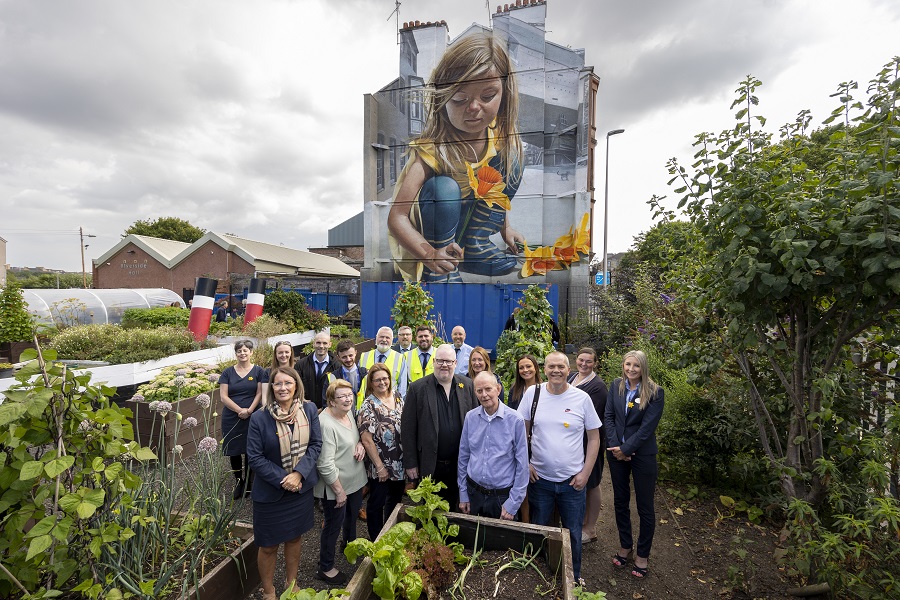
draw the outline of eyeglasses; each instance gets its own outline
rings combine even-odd
[[[373,378],[372,382],[376,384],[381,383],[385,383],[389,381],[389,377],[383,377],[379,378]]]
[[[455,360],[438,359],[434,359],[434,363],[439,366],[449,366],[456,362]]]
[[[342,400],[353,399],[354,395],[352,394],[342,394],[340,395],[336,395],[335,398],[337,400]]]
[[[271,385],[272,387],[277,389],[294,387],[295,385],[296,384],[292,381],[286,381],[284,382],[280,382],[272,383]]]

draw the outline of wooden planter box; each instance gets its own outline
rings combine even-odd
[[[239,522],[235,524],[235,532],[243,541],[240,547],[233,552],[204,576],[196,587],[189,589],[185,598],[191,600],[241,600],[260,584],[261,580],[259,574],[257,561],[258,549],[254,541],[251,524]]]
[[[460,529],[459,534],[453,541],[461,542],[469,551],[473,549],[476,539],[476,531],[480,546],[487,550],[505,550],[511,548],[521,552],[529,542],[536,549],[544,544],[543,554],[551,570],[558,571],[561,575],[560,585],[562,589],[561,598],[565,600],[574,600],[573,589],[575,584],[573,570],[570,537],[567,529],[529,524],[448,512],[446,516],[451,524],[459,525]],[[375,568],[370,558],[365,557],[347,586],[347,594],[343,598],[351,600],[367,600],[372,592],[372,581],[375,576]],[[406,514],[404,504],[398,504],[383,528],[382,534],[398,522],[411,520]]]
[[[183,446],[182,458],[187,458],[197,454],[196,445],[206,435],[205,414],[220,414],[224,406],[219,400],[219,388],[208,394],[211,399],[210,409],[203,410],[193,397],[183,399],[177,403],[173,403],[173,411],[167,414],[165,418],[149,409],[149,402],[129,403],[123,405],[127,408],[131,408],[134,414],[132,420],[136,440],[143,446],[147,446],[159,454],[158,446],[160,430],[164,430],[164,452],[171,452],[175,445]],[[208,430],[210,436],[220,439],[220,416],[214,416]],[[198,425],[192,429],[184,428],[184,420],[192,416],[198,421]],[[182,413],[181,423],[176,423],[176,412]],[[178,434],[176,439],[176,429]]]

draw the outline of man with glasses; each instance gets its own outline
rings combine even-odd
[[[410,384],[403,408],[401,420],[401,439],[403,450],[403,462],[408,480],[415,481],[426,476],[431,476],[433,480],[442,482],[448,487],[440,493],[449,503],[451,510],[456,509],[458,502],[457,469],[462,428],[466,414],[477,406],[472,381],[467,377],[454,373],[456,363],[454,347],[445,343],[437,349],[433,358],[434,372],[415,381]]]
[[[413,349],[413,333],[411,327],[405,325],[400,327],[399,328],[397,334],[398,341],[392,348],[396,351],[402,354],[407,352]]]

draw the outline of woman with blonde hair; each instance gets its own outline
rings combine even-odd
[[[499,388],[499,400],[504,403],[504,390],[499,377],[492,371],[490,358],[487,350],[480,346],[476,346],[471,352],[469,359],[469,366],[467,376],[473,381],[478,374],[485,371],[495,376]]]
[[[283,543],[286,568],[286,584],[289,589],[296,579],[301,551],[301,535],[313,527],[313,490],[318,478],[316,465],[322,445],[322,439],[317,410],[313,404],[303,401],[303,386],[294,368],[279,366],[270,371],[270,383],[264,407],[250,417],[247,444],[248,463],[257,477],[251,495],[253,502],[253,525],[255,541],[258,547],[258,566],[262,582],[264,598],[270,600],[277,598],[274,586],[274,574],[278,549]]]
[[[348,543],[356,539],[356,526],[362,499],[362,488],[368,483],[362,460],[366,454],[357,426],[349,415],[357,400],[352,386],[347,380],[337,379],[330,384],[326,391],[326,406],[319,416],[322,432],[322,449],[317,464],[320,477],[314,491],[315,496],[323,500],[324,523],[320,539],[319,566],[316,577],[330,584],[344,584],[348,577],[335,567],[335,552],[338,534],[343,533],[342,549]]]
[[[611,560],[616,567],[626,567],[633,553],[633,541],[629,506],[632,480],[640,523],[640,528],[631,574],[637,578],[645,578],[649,572],[648,563],[655,527],[654,496],[658,472],[657,457],[658,449],[655,432],[664,410],[664,390],[650,378],[647,355],[639,350],[627,352],[623,358],[622,377],[615,380],[610,387],[603,423],[606,429],[609,470],[614,496],[615,517],[619,534],[620,548]]]

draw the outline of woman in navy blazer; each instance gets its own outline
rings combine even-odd
[[[630,351],[623,358],[623,377],[615,380],[610,387],[604,414],[610,478],[613,487],[615,516],[620,540],[620,550],[613,556],[613,564],[618,567],[626,567],[632,554],[633,543],[630,513],[630,478],[634,481],[635,496],[640,525],[637,547],[631,574],[639,579],[648,575],[648,561],[655,529],[654,495],[658,472],[656,430],[664,409],[664,390],[651,379],[646,355],[641,351]]]
[[[313,489],[318,479],[316,465],[322,446],[322,438],[316,405],[305,401],[302,382],[294,368],[279,366],[271,370],[267,396],[264,408],[253,413],[250,419],[247,441],[247,457],[256,477],[252,491],[254,536],[258,548],[258,566],[263,586],[264,599],[272,600],[277,598],[274,586],[274,572],[278,548],[283,542],[286,567],[286,587],[292,587],[297,575],[301,550],[301,535],[313,527]]]

